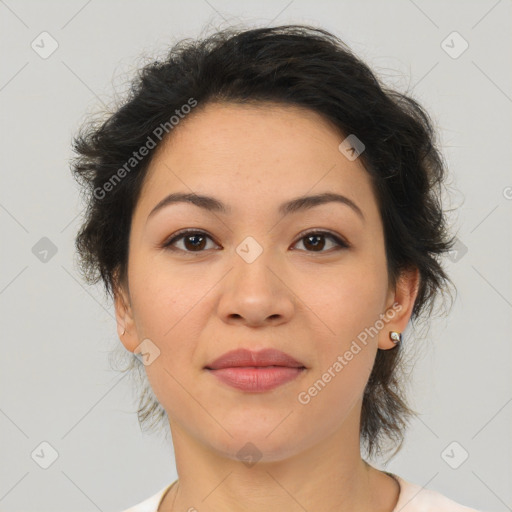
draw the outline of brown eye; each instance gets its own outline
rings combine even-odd
[[[213,242],[213,240],[209,235],[202,231],[192,230],[184,230],[174,235],[171,239],[164,243],[162,247],[173,251],[177,250],[187,253],[198,253],[211,248],[207,246],[209,240]],[[340,238],[329,232],[323,231],[314,231],[303,235],[295,245],[302,241],[305,248],[306,252],[327,252],[334,247],[340,249],[349,247],[349,244]],[[176,244],[181,243],[181,247]],[[327,247],[327,250],[323,250]]]
[[[329,252],[323,250],[326,246],[326,239],[329,239],[334,242],[334,247],[343,248],[349,248],[348,244],[342,240],[338,237],[328,232],[322,231],[318,231],[316,232],[311,232],[304,235],[302,237],[299,241],[303,241],[303,244],[307,251],[308,252]],[[333,247],[328,247],[329,249]]]
[[[163,247],[173,250],[181,250],[187,252],[202,252],[206,247],[208,239],[213,240],[207,234],[201,231],[194,231],[190,230],[188,231],[183,231],[179,233],[163,245]],[[183,241],[183,247],[173,247],[176,243]]]

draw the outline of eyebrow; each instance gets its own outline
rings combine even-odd
[[[335,193],[324,192],[320,194],[308,196],[304,196],[293,199],[280,205],[278,210],[279,214],[283,216],[294,213],[307,210],[320,205],[332,202],[337,202],[349,206],[364,222],[365,218],[360,208],[350,199],[345,196]],[[190,193],[171,193],[160,201],[152,210],[148,216],[148,220],[158,211],[172,204],[181,203],[189,203],[208,211],[225,214],[230,214],[232,211],[230,207],[214,197]]]

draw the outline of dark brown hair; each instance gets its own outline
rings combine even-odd
[[[155,135],[164,125],[171,134],[171,116],[183,118],[191,98],[199,105],[193,115],[209,102],[274,103],[302,107],[320,114],[346,135],[355,135],[366,147],[359,157],[371,177],[383,222],[389,279],[394,285],[402,270],[419,268],[420,284],[412,316],[413,323],[421,316],[430,316],[435,297],[450,283],[438,257],[451,248],[454,240],[449,238],[441,202],[441,186],[444,180],[445,168],[429,114],[413,98],[384,86],[365,63],[355,56],[346,44],[325,30],[302,24],[269,28],[223,30],[203,39],[182,41],[171,48],[166,58],[149,63],[140,69],[123,104],[104,121],[84,125],[74,140],[75,158],[71,169],[87,196],[86,218],[75,240],[82,274],[91,285],[102,279],[106,291],[113,299],[116,286],[126,283],[129,235],[132,215],[154,150],[128,169],[125,164],[151,137],[158,147],[162,142]],[[370,457],[383,452],[386,440],[401,448],[406,427],[415,412],[406,405],[403,384],[400,379],[402,347],[390,350],[379,350],[363,398],[360,435]],[[139,420],[142,424],[151,418],[155,424],[166,415],[146,382],[139,404]],[[132,354],[132,367],[143,368],[139,360]],[[111,182],[124,164],[121,180]]]

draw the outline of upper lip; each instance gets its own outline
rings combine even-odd
[[[276,366],[304,368],[303,364],[295,359],[290,355],[275,349],[270,348],[257,351],[245,349],[238,349],[227,352],[204,367],[213,370],[233,367],[268,366]]]

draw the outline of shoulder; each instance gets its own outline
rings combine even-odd
[[[401,489],[398,501],[393,512],[483,512],[458,503],[436,491],[424,488],[417,484],[405,480],[397,475],[392,475],[398,480]],[[121,512],[157,512],[159,506],[162,501],[164,496],[170,489],[175,482],[173,482],[142,502]]]
[[[175,482],[173,482],[160,490],[155,494],[140,503],[122,511],[123,512],[157,512],[158,508],[162,501],[164,496],[170,489]]]
[[[397,475],[393,475],[399,482],[401,489],[398,502],[393,512],[479,512],[474,509],[456,502],[436,491],[424,488],[417,484],[405,480]]]

